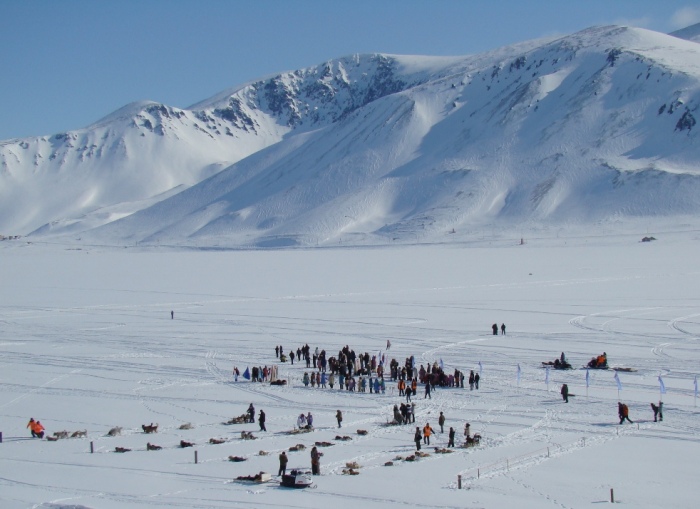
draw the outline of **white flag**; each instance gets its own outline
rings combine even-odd
[[[519,363],[517,366],[517,382],[519,383],[521,379],[521,368]]]
[[[479,368],[479,373],[481,377],[483,367],[482,366],[482,362],[480,361],[478,362]],[[696,385],[697,387],[697,384]]]
[[[439,363],[440,369],[444,371],[444,366],[442,358],[441,357]]]
[[[588,388],[590,384],[590,378],[589,369],[586,369],[586,387]]]
[[[622,385],[617,372],[615,372],[614,378],[617,384],[618,390],[622,390]]]
[[[665,394],[666,392],[665,385],[660,375],[658,378],[658,380],[660,384],[660,392],[661,394]]]

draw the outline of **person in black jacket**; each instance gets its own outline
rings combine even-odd
[[[258,421],[260,426],[260,431],[266,431],[265,422],[266,418],[265,414],[263,410],[260,410]]]
[[[448,446],[449,447],[455,447],[454,441],[455,435],[455,431],[453,427],[450,427],[449,433]]]
[[[416,445],[416,449],[418,452],[421,448],[421,442],[422,438],[423,438],[419,427],[416,427],[416,430],[414,436],[414,441]]]
[[[563,399],[567,404],[568,402],[568,395],[569,393],[567,384],[563,384],[560,391]]]

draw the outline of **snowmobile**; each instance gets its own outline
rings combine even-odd
[[[291,470],[289,474],[282,475],[281,486],[285,487],[294,488],[305,488],[312,487],[313,483],[312,479],[309,473],[304,471],[296,470]]]

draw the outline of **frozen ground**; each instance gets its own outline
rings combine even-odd
[[[336,507],[583,508],[609,502],[612,487],[617,503],[639,508],[696,507],[694,482],[700,448],[700,410],[695,406],[693,379],[700,370],[697,235],[696,231],[661,234],[657,242],[639,243],[642,235],[581,238],[540,238],[519,246],[511,240],[478,245],[239,252],[198,252],[79,249],[14,242],[1,244],[3,281],[0,299],[0,504],[3,509],[87,507],[93,509],[266,507],[319,508]],[[421,364],[443,360],[447,369],[482,369],[482,390],[440,389],[427,401],[419,388],[416,425],[436,424],[441,410],[460,436],[465,422],[484,437],[481,447],[435,455],[412,462],[383,463],[413,453],[412,427],[383,427],[399,399],[391,383],[383,396],[306,388],[300,383],[303,367],[278,365],[288,387],[232,381],[231,368],[275,364],[274,345],[321,347],[334,354],[346,343],[359,352],[383,350],[388,338],[393,343],[388,355],[402,361],[413,353]],[[310,444],[328,440],[315,490],[287,490],[274,484],[250,485],[232,481],[236,476],[278,471],[277,454],[298,443]],[[629,404],[634,424],[617,425],[618,390],[611,371],[594,371],[587,391],[584,369],[551,372],[549,388],[541,364],[564,351],[577,368],[605,350],[612,366],[633,367],[637,372],[621,373],[621,399]],[[88,438],[51,441],[30,439],[25,426],[30,416],[42,420],[48,432],[87,429]],[[258,433],[257,425],[222,426],[222,422],[243,413],[250,402],[267,413],[267,433]],[[300,412],[313,412],[317,429],[311,434],[287,436]],[[653,423],[649,403],[659,401],[659,374],[666,384],[664,423]],[[290,453],[290,467],[310,465],[308,450]],[[558,394],[562,382],[576,395],[565,405]],[[346,462],[361,464],[359,476],[342,475]],[[182,439],[196,443],[199,462],[194,464],[194,450],[176,447]],[[489,334],[493,322],[507,324],[506,336]],[[159,433],[145,436],[140,425],[159,423]],[[340,431],[333,420],[336,409],[344,410],[344,426]],[[104,436],[114,425],[125,428],[122,437]],[[241,441],[240,430],[252,430],[258,440]],[[446,446],[447,434],[439,434],[432,444]],[[162,451],[146,452],[148,441],[164,447]],[[244,463],[228,462],[230,454],[248,458]],[[228,439],[223,445],[208,445],[216,437]],[[116,446],[131,448],[131,453],[115,454]],[[336,435],[351,435],[352,441],[336,441]],[[178,429],[186,421],[195,425],[193,430]],[[516,379],[517,364],[523,369],[520,384]],[[463,489],[457,490],[457,475],[462,475]]]

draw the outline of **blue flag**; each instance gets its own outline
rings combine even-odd
[[[248,380],[252,379],[251,378],[250,372],[248,367],[246,367],[246,369],[243,374],[243,377]]]
[[[590,378],[589,369],[586,369],[586,387],[588,388],[590,384]]]
[[[521,368],[519,363],[517,366],[517,381],[519,385],[521,378]]]
[[[665,384],[664,384],[663,380],[660,375],[658,378],[658,380],[660,384],[660,392],[661,394],[665,394],[666,392]]]

